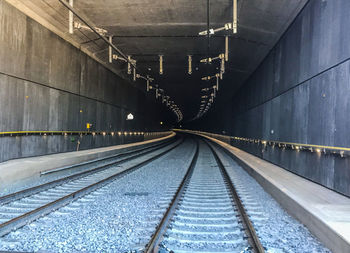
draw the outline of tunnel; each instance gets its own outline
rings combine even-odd
[[[271,253],[294,252],[350,252],[350,37],[349,0],[111,0],[0,0],[0,252],[267,252]]]

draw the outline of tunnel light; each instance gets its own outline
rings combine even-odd
[[[191,75],[192,73],[192,56],[190,55],[188,55],[188,74]]]
[[[127,116],[126,120],[133,120],[134,119],[134,115],[131,113],[130,112]]]
[[[124,134],[126,136],[129,134],[125,131]]]
[[[123,134],[120,132],[118,132],[118,135],[121,136]]]
[[[105,136],[106,134],[106,132],[103,132],[102,135]]]
[[[114,136],[114,132],[111,132],[111,135]]]
[[[159,55],[159,74],[162,75],[163,73],[163,55]]]

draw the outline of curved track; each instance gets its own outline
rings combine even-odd
[[[183,139],[171,144],[165,143],[124,153],[113,157],[114,158],[124,157],[86,171],[66,177],[34,187],[8,195],[4,196],[0,198],[0,237],[14,230],[75,200],[99,188],[124,175],[133,171],[138,168],[147,164],[169,152],[182,143]],[[125,165],[119,168],[114,165]],[[109,156],[106,160],[112,159]]]

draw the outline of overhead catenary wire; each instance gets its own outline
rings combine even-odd
[[[95,27],[90,24],[84,18],[68,3],[64,0],[59,0],[66,8],[83,22],[87,26],[98,36],[108,45],[110,46],[124,58],[129,62],[128,58],[123,52],[107,39],[98,32],[95,28]],[[137,67],[131,62],[130,62],[131,66],[132,64],[135,69]]]
[[[137,68],[136,65],[136,60],[131,59],[131,58],[126,55],[118,48],[112,43],[112,36],[109,36],[108,40],[105,36],[104,36],[92,25],[82,17],[82,15],[77,12],[78,11],[73,8],[73,0],[69,0],[69,3],[64,0],[58,0],[68,9],[69,13],[69,31],[73,33],[74,25],[74,21],[73,19],[74,15],[79,19],[92,31],[101,39],[108,45],[109,53],[109,59],[110,63],[113,58],[115,58],[120,59],[124,61],[133,66],[133,79],[135,82],[137,78],[142,78],[146,80],[147,82],[147,91],[149,91],[149,83],[151,79],[151,78],[147,77],[147,78],[140,75],[136,73]],[[160,74],[164,73],[163,72],[163,55],[160,55]],[[177,110],[176,113],[178,117],[178,121],[182,121],[182,115],[181,111]],[[112,53],[114,49],[121,56],[113,55]],[[167,105],[169,106],[168,102],[167,100]]]

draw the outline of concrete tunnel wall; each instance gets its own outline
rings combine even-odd
[[[192,125],[191,128],[212,132],[233,136],[287,142],[344,147],[350,147],[350,37],[350,21],[349,17],[350,9],[350,1],[346,0],[332,1],[317,1],[310,1],[257,69],[241,87],[231,100],[225,103],[220,101],[213,112],[203,120]],[[318,154],[305,151],[297,151],[288,149],[272,148],[263,149],[256,144],[237,143],[233,145],[283,167],[288,170],[350,197],[350,158],[331,154]]]
[[[86,131],[86,123],[93,123],[93,130],[100,131],[159,131],[159,110],[151,98],[147,98],[145,94],[73,46],[25,15],[4,1],[0,0],[0,74],[0,132],[13,131],[47,130],[52,131]],[[41,155],[75,150],[77,146],[77,137],[74,142],[70,137],[58,136],[45,136],[0,137],[0,162],[9,159],[37,155]],[[88,135],[81,139],[80,149],[85,149],[143,140],[143,136],[94,136]],[[126,115],[131,112],[135,115],[134,121],[126,121]]]

